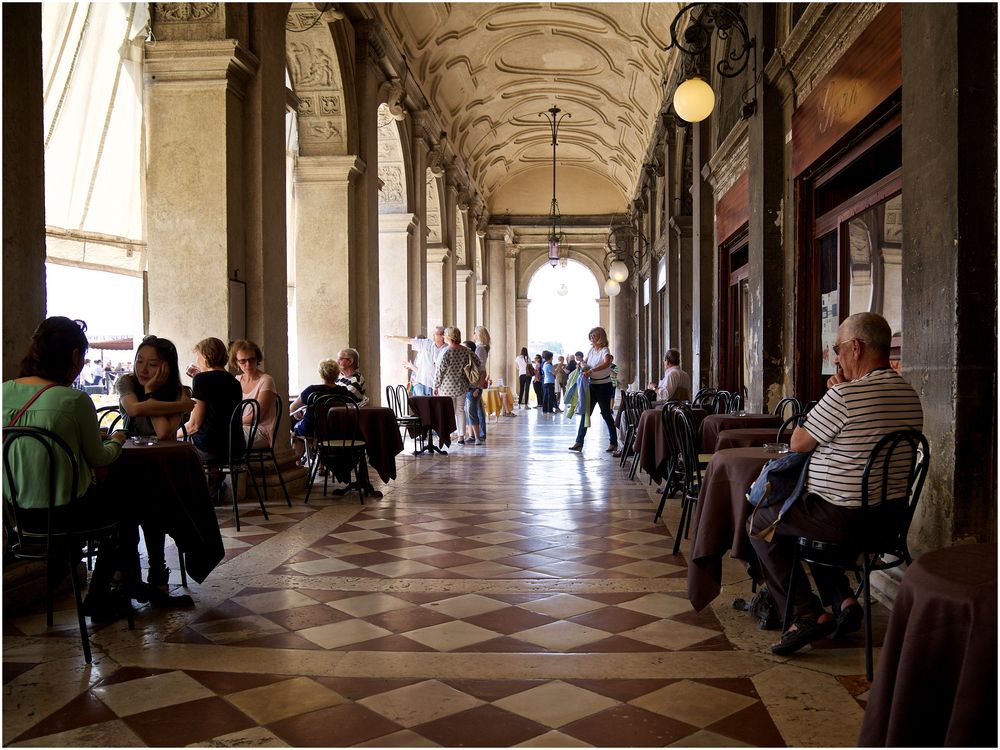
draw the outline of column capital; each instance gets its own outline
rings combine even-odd
[[[429,246],[427,249],[427,263],[443,263],[449,256],[449,248],[445,246]]]
[[[296,159],[294,171],[294,179],[296,183],[316,183],[354,181],[367,170],[365,162],[355,155],[339,156],[332,156],[318,155],[316,156],[300,156]]]
[[[455,270],[456,281],[463,283],[467,283],[473,275],[473,270],[466,268],[460,268]]]
[[[256,74],[260,64],[258,58],[232,38],[218,41],[159,41],[145,44],[145,55],[143,73],[146,83],[150,85],[227,85],[241,97],[246,82]]]
[[[379,214],[378,222],[379,226],[379,232],[384,233],[405,233],[410,234],[414,233],[416,228],[419,224],[418,218],[415,214],[403,212],[404,213],[393,213]]]

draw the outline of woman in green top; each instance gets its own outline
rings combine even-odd
[[[57,504],[53,523],[67,527],[84,522],[91,524],[102,519],[117,519],[121,517],[118,509],[93,481],[92,469],[109,465],[119,457],[126,434],[118,430],[106,440],[101,439],[95,408],[88,395],[70,387],[82,371],[88,346],[84,323],[60,316],[46,319],[33,333],[30,346],[21,363],[19,377],[2,383],[3,424],[9,426],[16,416],[16,426],[42,428],[55,433],[66,442],[79,464],[78,486],[72,488],[69,462],[56,469]],[[48,455],[42,446],[18,440],[9,456],[11,470],[21,491],[18,499],[21,523],[33,530],[46,528],[49,499],[47,483],[36,480],[48,470]],[[85,605],[92,619],[108,619],[118,614],[127,602],[121,585],[132,569],[127,554],[109,539],[100,544],[97,562]],[[22,409],[33,398],[33,402],[18,416]],[[113,583],[119,591],[112,593]]]

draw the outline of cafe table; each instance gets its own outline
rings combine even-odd
[[[358,409],[360,439],[364,440],[367,463],[376,470],[382,482],[387,483],[397,477],[395,457],[404,450],[404,446],[393,410],[386,407],[365,406]],[[338,435],[337,413],[347,413],[344,408],[333,407],[334,417],[328,423],[333,435]],[[349,482],[347,467],[334,466],[334,476],[342,481]],[[374,497],[382,497],[382,493],[377,490],[368,482],[361,490]],[[347,489],[335,491],[340,495],[354,487],[350,484]]]
[[[893,605],[861,729],[858,746],[997,747],[997,544],[958,545],[925,553],[908,566]]]
[[[715,451],[719,433],[724,430],[752,428],[768,428],[773,427],[775,434],[783,421],[780,416],[768,414],[738,414],[729,413],[708,415],[702,422],[699,429],[701,453],[711,453]]]
[[[513,394],[509,386],[501,386],[484,389],[482,397],[484,410],[487,416],[495,416],[498,422],[501,415],[511,414],[513,412],[514,400]]]
[[[723,555],[728,551],[731,557],[756,566],[756,557],[746,532],[746,522],[752,509],[745,497],[750,485],[756,479],[765,463],[778,455],[757,447],[723,449],[714,453],[703,474],[702,484],[695,510],[694,528],[688,560],[688,597],[695,609],[700,611],[719,595],[721,588]]]
[[[130,440],[124,444],[121,456],[109,467],[107,482],[108,492],[123,498],[138,509],[140,522],[153,521],[173,538],[179,551],[184,555],[186,571],[195,581],[202,583],[213,569],[223,560],[225,553],[214,506],[211,500],[202,463],[189,443],[171,441],[148,445],[136,445]]]
[[[663,474],[670,456],[666,433],[662,421],[662,405],[643,411],[638,422],[634,446],[639,455],[639,467],[650,476],[654,483],[658,485],[664,479]],[[689,410],[697,424],[709,415],[704,409],[695,407]],[[662,404],[667,402],[658,402]]]
[[[412,396],[410,400],[411,407],[421,421],[420,427],[409,427],[411,438],[420,435],[425,435],[425,447],[418,451],[414,451],[414,456],[425,452],[445,454],[448,452],[433,444],[433,432],[437,433],[439,437],[439,442],[445,446],[450,446],[452,433],[457,429],[453,398],[445,396]]]
[[[775,443],[777,436],[777,428],[767,427],[753,427],[749,428],[726,429],[719,432],[716,441],[713,452],[723,449],[741,447],[760,447],[767,443]],[[788,442],[792,431],[789,429],[784,432],[784,442]]]

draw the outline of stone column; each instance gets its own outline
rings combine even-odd
[[[426,254],[427,282],[427,305],[428,329],[433,329],[436,325],[452,326],[454,321],[447,317],[443,302],[443,294],[445,271],[445,261],[448,255],[447,248],[440,245],[435,245],[427,248]]]
[[[336,356],[337,351],[357,339],[349,304],[349,240],[353,209],[354,183],[363,172],[363,164],[354,156],[299,156],[295,169],[295,312],[298,347],[297,359],[301,382],[295,385],[300,388],[311,383],[319,360]],[[330,231],[331,226],[343,227],[344,231]]]
[[[470,304],[470,300],[474,300],[474,289],[470,289],[470,281],[473,276],[471,269],[463,268],[456,271],[456,324],[459,325],[466,339],[471,339],[474,328],[476,324],[474,318],[474,305]]]
[[[147,44],[144,70],[145,86],[146,153],[150,155],[146,177],[149,330],[174,341],[180,351],[189,351],[192,345],[207,335],[229,340],[247,335],[245,309],[262,301],[249,296],[245,255],[246,232],[244,135],[250,129],[244,115],[246,83],[257,71],[259,60],[234,39],[191,41],[158,40]]]
[[[636,351],[633,320],[635,315],[634,302],[632,294],[632,285],[627,282],[622,285],[620,293],[609,300],[609,325],[613,325],[613,331],[609,330],[609,342],[614,347],[612,351],[618,364],[621,375],[629,382],[633,380],[637,371],[636,366]],[[601,313],[603,318],[604,311],[602,308]]]
[[[492,341],[489,367],[491,378],[504,377],[505,382],[510,382],[509,375],[506,371],[506,363],[512,357],[508,351],[506,283],[505,278],[506,268],[505,255],[507,243],[505,241],[502,229],[495,227],[490,229],[487,238],[486,258],[488,278],[488,326]]]
[[[682,349],[682,362],[690,362],[690,373],[694,390],[713,384],[728,388],[733,384],[718,383],[718,353],[715,342],[719,327],[717,297],[718,254],[714,229],[715,206],[711,187],[703,176],[703,168],[707,167],[711,152],[711,131],[708,121],[692,124],[692,217],[680,236],[689,238],[689,246],[679,248],[682,257],[689,258],[692,271],[690,286],[681,284],[688,290],[684,307],[690,319],[681,321],[681,341],[690,331],[690,339]]]
[[[408,317],[410,311],[409,298],[411,293],[408,284],[412,275],[407,267],[408,254],[412,246],[416,220],[412,213],[379,214],[380,291],[386,300],[391,300],[391,304],[384,304],[379,306],[379,320],[380,330],[391,335],[413,335]],[[392,385],[407,382],[408,372],[402,367],[408,356],[407,345],[387,340],[383,337],[380,343],[381,377],[383,383]]]
[[[500,356],[495,364],[491,363],[497,376],[505,378],[505,382],[510,382],[512,377],[516,372],[513,362],[516,353],[512,353],[508,344],[516,335],[516,308],[513,303],[517,297],[517,281],[516,272],[519,249],[515,246],[507,246],[505,254],[504,292],[503,303],[505,311],[505,323],[503,331],[504,346],[499,349]]]
[[[658,274],[658,259],[653,249],[658,235],[656,220],[658,195],[656,181],[656,163],[647,165],[646,169],[647,183],[644,192],[644,198],[646,206],[646,222],[642,230],[648,241],[647,250],[647,269],[649,281],[649,290],[648,325],[649,329],[648,346],[648,381],[658,381],[662,366],[662,319],[657,288]]]
[[[44,137],[41,22],[41,4],[4,3],[2,7],[3,29],[3,347],[3,377],[5,381],[17,376],[20,360],[27,348],[34,328],[46,317],[45,260]]]
[[[363,174],[355,189],[354,221],[349,244],[349,297],[352,322],[352,346],[359,351],[361,369],[366,379],[366,391],[373,404],[380,404],[382,400],[381,388],[380,353],[381,340],[378,316],[371,313],[379,308],[378,207],[378,194],[379,182],[375,166]],[[377,125],[378,89],[382,82],[379,61],[380,55],[370,44],[368,26],[362,25],[356,29],[355,85],[357,112],[359,157],[365,164],[378,165],[378,129]]]
[[[673,116],[663,115],[664,129],[664,139],[662,152],[664,179],[663,189],[665,193],[663,221],[668,225],[664,234],[664,253],[666,272],[665,296],[666,302],[663,321],[664,337],[667,348],[679,348],[680,335],[679,326],[679,316],[676,312],[680,290],[678,286],[678,247],[675,233],[670,225],[670,220],[675,212],[675,183],[672,177],[675,170],[676,125]],[[691,362],[685,362],[684,369],[690,372]]]
[[[488,325],[488,314],[487,316],[488,303],[487,299],[488,293],[488,287],[483,284],[476,284],[475,289],[475,297],[476,321],[483,325]]]
[[[510,347],[512,357],[519,355],[521,347],[527,346],[528,332],[528,320],[530,300],[525,297],[517,297],[515,301],[515,338]]]
[[[678,318],[679,338],[677,346],[681,353],[682,364],[691,362],[692,368],[698,359],[695,353],[696,340],[694,333],[699,310],[703,309],[705,303],[700,297],[700,290],[697,281],[700,265],[699,258],[692,240],[692,219],[688,216],[677,216],[671,219],[671,228],[675,235],[674,240],[677,249],[676,278],[679,292],[676,309]],[[692,372],[692,386],[696,383]]]
[[[932,455],[927,479],[910,534],[914,554],[955,542],[996,540],[997,477],[996,472],[996,377],[997,335],[993,318],[997,303],[996,278],[997,217],[996,190],[997,120],[996,5],[947,4],[902,5],[903,163],[902,375],[918,390],[924,410],[924,427]]]
[[[784,147],[781,94],[765,76],[757,85],[757,114],[748,120],[749,172],[749,339],[747,346],[749,373],[747,408],[754,411],[765,411],[769,403],[776,403],[784,393],[783,340],[785,304],[784,285],[784,253],[779,217],[782,211]],[[761,60],[769,60],[774,48],[775,5],[751,4],[748,10],[748,23],[751,34],[756,37]]]
[[[445,317],[451,324],[461,326],[461,321],[457,314],[456,289],[457,253],[456,221],[455,216],[458,190],[453,178],[449,177],[445,182],[444,212],[441,218],[442,222],[442,240],[448,245],[448,253],[444,261],[443,296],[442,302]]]
[[[411,142],[412,176],[413,183],[412,200],[412,208],[415,224],[412,242],[409,249],[409,320],[413,328],[407,332],[409,336],[429,335],[428,302],[427,285],[428,281],[427,266],[426,162],[429,149],[424,136],[424,127],[425,113],[418,112],[413,115],[413,135]]]

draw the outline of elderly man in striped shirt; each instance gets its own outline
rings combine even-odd
[[[846,318],[839,327],[833,348],[838,372],[828,380],[829,390],[809,413],[804,424],[793,431],[790,448],[798,452],[815,451],[809,463],[805,496],[784,514],[770,542],[751,537],[765,581],[781,612],[791,596],[796,620],[771,651],[785,656],[825,636],[841,637],[859,629],[864,616],[843,571],[818,565],[811,569],[823,604],[813,593],[805,575],[797,575],[793,592],[786,591],[798,536],[845,542],[892,526],[891,509],[870,504],[864,530],[859,522],[863,470],[873,447],[885,435],[902,429],[922,430],[922,409],[916,391],[889,366],[891,331],[885,319],[875,313],[859,313]],[[780,504],[758,510],[753,531],[764,529],[776,519]],[[889,497],[904,495],[907,487],[901,479],[898,487],[890,486]]]

